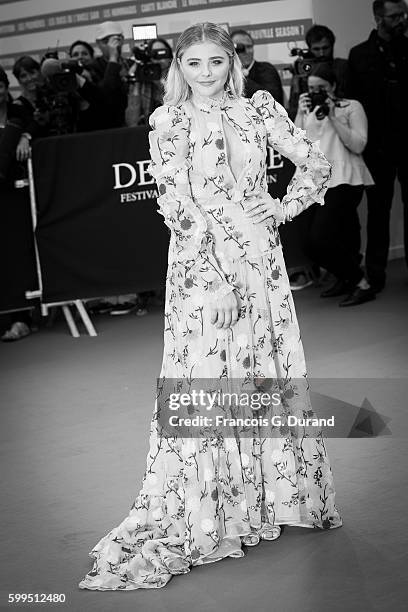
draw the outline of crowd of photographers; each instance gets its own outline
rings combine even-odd
[[[325,268],[333,277],[334,283],[322,293],[322,297],[346,296],[339,305],[350,306],[371,300],[384,288],[389,245],[389,224],[395,176],[400,179],[404,208],[404,230],[408,221],[408,168],[404,153],[406,124],[404,111],[408,92],[408,34],[407,7],[404,0],[374,0],[373,11],[377,27],[371,33],[369,39],[353,48],[348,60],[334,57],[335,35],[328,27],[315,25],[306,34],[307,49],[293,49],[292,80],[287,108],[294,123],[305,130],[312,141],[316,139],[335,168],[324,208],[312,207],[304,216],[303,248],[312,261],[310,278],[304,271],[291,278],[293,290],[304,287]],[[86,41],[76,40],[69,49],[69,59],[60,60],[55,52],[46,54],[41,63],[28,56],[19,57],[12,71],[20,86],[21,94],[14,101],[8,93],[8,78],[0,67],[0,127],[4,128],[0,146],[0,181],[5,180],[13,159],[24,160],[30,154],[30,140],[38,137],[146,124],[151,113],[162,104],[164,80],[172,59],[172,50],[168,42],[161,38],[152,39],[145,47],[135,46],[129,59],[123,55],[124,34],[119,22],[105,22],[98,26],[95,37],[99,53],[96,58],[93,46]],[[286,104],[279,74],[274,65],[254,59],[254,42],[247,31],[240,29],[231,33],[246,79],[245,94],[248,98],[259,89],[269,90],[278,102]],[[360,227],[357,211],[365,189],[368,201],[367,251],[365,273],[360,266]],[[126,304],[117,311],[128,312]],[[405,230],[405,247],[408,234]]]

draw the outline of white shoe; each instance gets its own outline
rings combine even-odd
[[[260,535],[256,532],[255,531],[242,537],[242,543],[246,545],[247,546],[256,546],[260,541]]]
[[[261,529],[260,533],[261,539],[271,541],[275,540],[279,538],[281,534],[281,527],[278,525],[264,524]]]

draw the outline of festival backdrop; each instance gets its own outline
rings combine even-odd
[[[37,141],[33,146],[33,163],[38,217],[36,234],[42,274],[43,303],[123,294],[155,289],[164,285],[166,272],[169,232],[157,210],[157,191],[155,182],[148,172],[149,158],[147,128],[124,128],[114,130],[48,138]],[[282,198],[293,171],[293,166],[270,148],[268,154],[268,181],[271,194]],[[289,234],[286,253],[287,261],[291,260],[291,238]]]
[[[312,24],[312,0],[127,0],[70,0],[68,9],[67,4],[50,0],[18,0],[11,3],[0,0],[0,64],[9,72],[12,85],[16,88],[17,84],[10,72],[15,59],[22,54],[29,54],[39,60],[47,50],[58,48],[63,57],[72,42],[79,39],[94,43],[96,26],[101,22],[108,20],[119,21],[123,28],[126,40],[123,53],[130,55],[132,24],[157,23],[159,36],[166,38],[173,46],[178,34],[193,23],[205,21],[227,24],[231,28],[246,28],[255,40],[255,55],[258,60],[272,62],[279,70],[286,90],[290,80],[288,66],[291,62],[288,45],[304,45],[304,34]]]
[[[169,232],[157,210],[157,190],[154,180],[148,173],[149,157],[147,128],[123,128],[114,130],[40,139],[33,144],[33,162],[37,215],[36,237],[40,262],[44,303],[131,293],[158,288],[164,286],[167,263]],[[25,300],[25,291],[38,289],[28,189],[17,189],[11,184],[0,192],[2,229],[0,279],[0,311],[33,305]],[[270,193],[276,197],[282,197],[293,172],[293,165],[269,148],[267,175]],[[296,220],[283,229],[282,236],[287,264],[296,263],[297,255]]]
[[[147,128],[122,128],[122,129],[48,138],[34,142],[33,159],[38,218],[36,234],[43,280],[43,302],[49,302],[124,294],[164,287],[166,269],[169,233],[156,209],[157,188],[147,169],[149,158]]]

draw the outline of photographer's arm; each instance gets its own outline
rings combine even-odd
[[[366,114],[361,104],[355,100],[351,100],[348,109],[348,123],[343,123],[335,113],[335,109],[334,105],[329,116],[334,127],[340,138],[345,146],[354,153],[359,154],[363,152],[367,142],[367,133],[368,127]]]
[[[96,84],[89,81],[80,75],[76,75],[78,86],[78,92],[82,98],[88,102],[93,105],[102,104],[104,100],[103,94]]]
[[[121,70],[121,65],[116,61],[109,61],[106,66],[106,69],[103,76],[102,80],[98,83],[98,87],[102,90],[104,94],[111,96],[116,94],[118,90],[122,87]]]
[[[22,131],[19,141],[16,148],[16,159],[19,161],[24,161],[29,157],[31,148],[31,139],[47,135],[46,130],[49,120],[49,114],[45,112],[41,114],[26,100],[18,97],[11,106],[12,110],[10,113],[10,121],[15,120]]]

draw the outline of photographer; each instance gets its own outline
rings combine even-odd
[[[145,49],[141,50],[135,48],[135,62],[128,73],[131,81],[129,92],[128,106],[126,112],[126,125],[132,127],[148,124],[148,120],[150,116],[155,109],[163,104],[164,84],[173,56],[172,50],[169,44],[165,39],[159,38],[150,40]]]
[[[17,121],[11,121],[10,118],[13,100],[9,92],[9,80],[5,71],[0,66],[0,183],[5,182],[8,178],[10,168],[15,158],[16,152],[16,148],[19,142],[21,136],[22,130],[21,122]]]
[[[12,71],[20,86],[22,93],[13,103],[13,115],[12,119],[17,119],[21,126],[22,134],[17,147],[16,156],[18,161],[23,161],[27,159],[30,153],[30,141],[34,138],[41,137],[49,135],[48,128],[50,118],[47,110],[39,107],[39,90],[44,84],[44,79],[40,70],[40,64],[30,56],[22,56],[15,63]]]
[[[360,265],[360,227],[357,208],[362,198],[365,185],[373,185],[373,180],[361,156],[367,141],[367,120],[363,107],[358,101],[336,97],[336,77],[330,64],[318,63],[313,66],[308,79],[308,92],[300,95],[295,125],[304,130],[312,142],[318,142],[323,153],[332,165],[332,175],[324,206],[315,205],[305,212],[309,217],[309,229],[305,239],[304,249],[311,259],[330,272],[336,277],[336,282],[322,293],[321,297],[335,297],[348,294],[339,306],[350,306],[368,301],[375,298],[367,283]],[[360,297],[356,301],[356,293]]]
[[[10,193],[13,188],[13,163],[15,159],[17,145],[21,139],[22,127],[20,120],[16,117],[12,121],[13,111],[13,101],[9,93],[9,81],[5,71],[0,66],[0,200],[2,204],[6,204]],[[14,311],[8,315],[9,328],[1,335],[2,342],[12,342],[28,336],[33,331],[31,313],[31,309]],[[5,219],[5,227],[15,226],[15,232],[19,231],[21,223],[25,221],[24,213],[20,207],[3,206],[2,214],[7,216],[11,215],[11,224],[9,218]],[[8,244],[14,241],[14,236],[10,236],[3,228],[2,247],[3,263],[8,267],[13,264],[8,259],[10,255]],[[4,259],[7,254],[7,262]]]
[[[94,60],[94,49],[90,44],[85,41],[78,40],[71,44],[69,51],[69,57],[74,60],[80,63],[84,68],[89,70]]]
[[[247,31],[240,29],[232,32],[231,37],[232,39],[243,68],[243,73],[245,77],[245,97],[250,98],[257,90],[265,90],[271,93],[277,102],[283,105],[283,90],[281,80],[278,72],[274,66],[268,62],[259,62],[254,60],[254,43],[252,38]]]
[[[102,53],[102,57],[97,57],[89,67],[94,80],[103,96],[106,106],[106,110],[103,125],[103,129],[122,127],[125,125],[125,113],[128,101],[128,85],[127,78],[130,66],[128,62],[122,56],[122,47],[124,40],[123,30],[117,22],[104,22],[98,26],[96,34],[96,41],[98,46]]]
[[[92,84],[90,74],[87,79],[82,64],[74,60],[59,60],[57,53],[52,52],[43,59],[41,66],[41,73],[44,80],[42,84],[37,87],[36,100],[36,110],[43,115],[48,135],[58,135],[71,134],[81,131],[88,131],[100,128],[100,121],[99,117],[102,113],[102,96],[96,85]]]
[[[108,102],[102,89],[95,84],[96,77],[93,71],[94,51],[91,45],[84,41],[80,40],[73,42],[68,52],[72,62],[62,62],[62,66],[76,62],[76,68],[71,66],[69,67],[77,73],[77,90],[81,98],[79,105],[77,121],[77,132],[88,132],[105,128],[108,111]]]
[[[352,78],[353,94],[362,104],[368,116],[368,141],[364,156],[366,163],[375,181],[375,186],[367,190],[367,233],[366,268],[368,279],[376,293],[381,292],[385,286],[390,237],[390,219],[393,200],[395,178],[400,182],[404,214],[403,220],[404,232],[405,260],[408,266],[408,166],[406,148],[408,133],[406,114],[408,95],[408,67],[407,4],[401,0],[376,0],[373,4],[373,11],[377,26],[370,34],[368,39],[351,49],[349,60]]]
[[[7,106],[11,101],[11,97],[9,93],[9,81],[5,71],[0,67],[0,128],[4,128],[7,120]]]
[[[292,80],[289,98],[289,116],[293,119],[296,115],[298,107],[299,96],[307,90],[307,77],[311,67],[315,63],[323,62],[329,64],[335,75],[337,85],[336,90],[338,97],[348,97],[350,90],[350,74],[347,60],[340,58],[334,58],[334,48],[336,39],[334,33],[328,27],[319,25],[313,25],[306,34],[307,52],[303,52],[301,56],[296,60],[293,69],[294,75]]]

